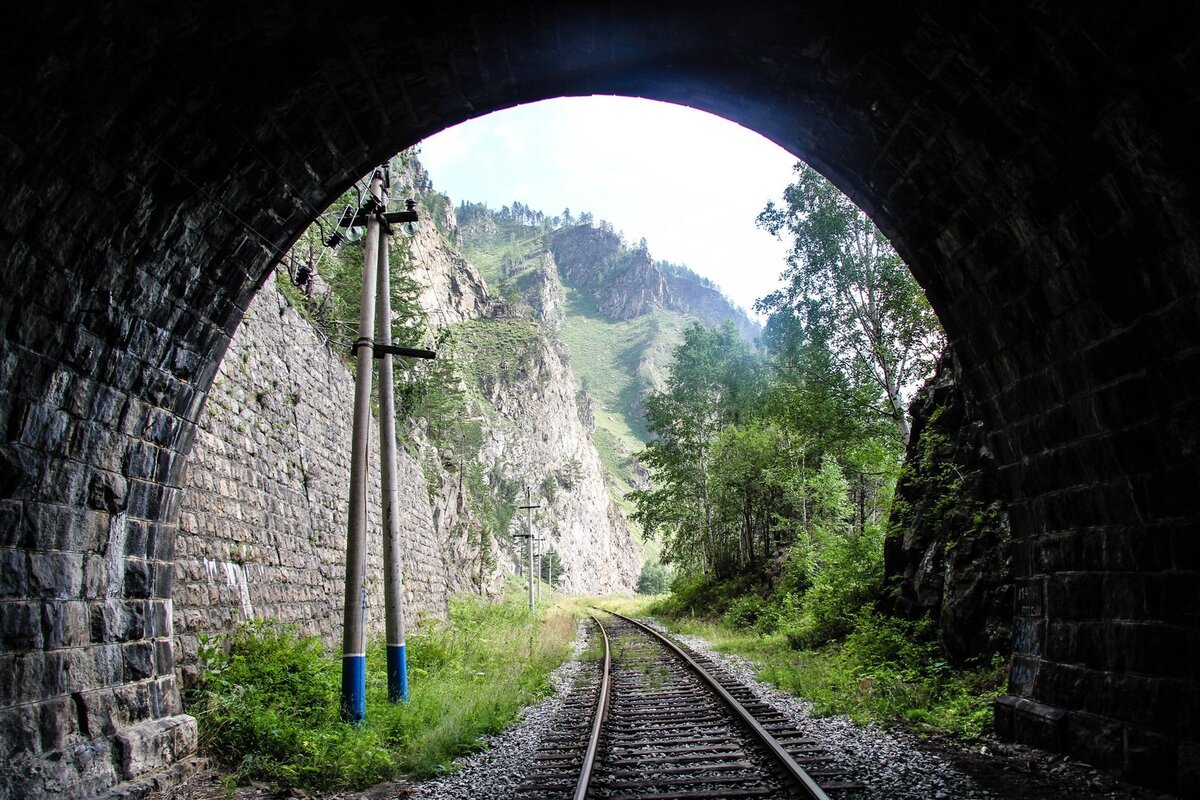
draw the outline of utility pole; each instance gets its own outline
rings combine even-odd
[[[365,587],[367,462],[373,358],[383,357],[380,392],[381,407],[382,491],[386,529],[384,537],[386,623],[387,627],[389,700],[408,700],[402,600],[401,572],[397,557],[399,549],[398,504],[394,400],[391,355],[402,355],[433,359],[434,352],[392,346],[390,342],[391,317],[387,234],[391,223],[400,222],[408,235],[415,233],[417,216],[414,201],[407,201],[407,211],[386,214],[385,168],[376,168],[371,178],[369,198],[357,212],[348,206],[339,225],[348,228],[366,226],[363,281],[360,303],[359,335],[352,347],[356,365],[345,588],[341,704],[341,719],[355,724],[365,720],[365,620],[367,601]],[[325,244],[335,246],[346,239],[336,232]],[[377,345],[371,338],[378,317],[381,343]],[[376,295],[380,282],[384,289]]]
[[[376,308],[377,326],[376,357],[380,358],[379,375],[381,473],[381,489],[385,527],[383,545],[385,617],[386,622],[388,698],[390,702],[407,702],[409,697],[403,604],[403,573],[400,555],[400,531],[398,513],[398,476],[393,364],[393,354],[433,357],[431,353],[392,347],[391,338],[392,313],[390,299],[390,272],[388,238],[391,222],[403,222],[402,230],[410,234],[415,233],[416,213],[413,209],[415,204],[410,199],[405,212],[384,215],[378,246],[377,270],[378,299]],[[386,209],[386,192],[382,204]]]
[[[544,559],[543,549],[544,537],[539,537],[537,540],[538,545],[537,552],[538,569],[537,576],[537,591],[536,595],[538,604],[541,602],[542,590],[541,565]]]
[[[531,488],[527,486],[527,493],[526,504],[517,507],[527,510],[527,531],[525,536],[528,540],[529,598],[529,607],[532,612],[536,607],[534,581],[535,581],[534,564],[534,538],[532,532],[532,509],[540,508],[540,504],[532,504],[531,495]],[[540,576],[535,579],[540,583]]]
[[[365,719],[365,629],[366,595],[364,584],[367,516],[366,492],[367,488],[368,430],[370,415],[373,345],[372,337],[375,321],[376,285],[381,223],[376,214],[368,214],[358,336],[353,345],[356,367],[347,542],[341,699],[341,715],[344,722],[359,723]],[[371,178],[369,203],[380,204],[383,181],[382,170],[376,169]]]

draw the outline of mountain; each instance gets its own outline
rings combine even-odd
[[[480,203],[461,202],[457,209],[457,238],[467,259],[479,268],[490,290],[524,312],[539,317],[556,336],[581,382],[581,404],[593,428],[593,437],[619,503],[627,490],[646,486],[646,474],[634,456],[647,442],[640,398],[661,387],[666,368],[685,328],[695,320],[709,326],[730,322],[751,342],[762,332],[759,326],[722,294],[714,284],[685,267],[652,259],[645,240],[632,247],[606,222],[593,223],[591,215],[549,217],[518,202],[495,211]]]

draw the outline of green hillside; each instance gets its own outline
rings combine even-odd
[[[482,204],[463,202],[458,207],[458,221],[463,253],[483,274],[490,291],[517,305],[532,302],[531,291],[541,270],[546,269],[553,253],[560,260],[558,274],[565,293],[565,307],[558,332],[585,395],[590,401],[595,424],[594,439],[618,504],[631,511],[623,496],[645,480],[635,457],[649,439],[641,413],[641,397],[661,387],[674,348],[682,341],[682,330],[698,316],[651,302],[643,312],[619,320],[601,312],[599,298],[621,307],[621,284],[670,284],[675,295],[685,300],[702,296],[705,305],[704,322],[711,324],[715,297],[718,317],[726,314],[746,330],[755,326],[721,297],[713,285],[684,267],[650,260],[644,242],[630,249],[606,222],[593,227],[590,215],[584,215],[578,224],[532,210],[518,203],[495,212]],[[570,262],[571,269],[562,269],[561,259]]]
[[[646,391],[657,386],[674,347],[680,342],[687,319],[674,312],[660,310],[628,320],[610,320],[598,313],[594,299],[566,283],[566,313],[561,332],[577,376],[595,407],[595,443],[619,496],[635,487],[631,481],[638,468],[632,458],[649,439],[640,410],[640,399]]]

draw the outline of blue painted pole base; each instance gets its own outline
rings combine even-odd
[[[342,665],[341,712],[342,721],[357,724],[365,721],[365,690],[366,660],[365,655],[344,655]]]
[[[408,702],[409,696],[406,651],[405,644],[387,646],[388,699],[392,702]]]

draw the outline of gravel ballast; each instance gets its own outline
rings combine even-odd
[[[980,744],[970,749],[932,745],[904,732],[859,725],[845,716],[815,717],[810,704],[756,680],[753,666],[742,657],[714,651],[705,640],[692,636],[678,636],[678,640],[696,652],[711,659],[750,688],[759,699],[785,713],[798,730],[821,741],[855,777],[870,788],[864,795],[880,800],[985,800],[1020,797],[1024,800],[1067,800],[1071,798],[1121,797],[1148,800],[1170,797],[1123,784],[1105,773],[1056,755],[996,742]],[[458,761],[455,773],[416,786],[411,797],[420,800],[481,800],[511,796],[529,767],[529,759],[551,727],[579,673],[578,655],[586,645],[586,629],[581,621],[574,644],[575,657],[550,675],[557,693],[526,709],[519,723],[485,741],[486,750]],[[667,630],[654,619],[643,620],[661,631]]]

